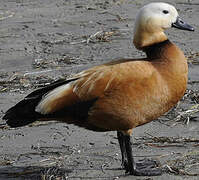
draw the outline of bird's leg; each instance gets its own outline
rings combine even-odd
[[[131,175],[142,176],[154,176],[161,175],[162,173],[161,169],[155,167],[155,165],[154,161],[147,160],[143,160],[143,162],[141,162],[135,163],[132,154],[132,149],[130,143],[130,136],[128,135],[124,135],[125,144],[127,157],[128,161],[128,166],[129,172]]]
[[[157,168],[157,164],[156,161],[146,159],[139,161],[136,163],[135,162],[132,155],[132,150],[130,142],[130,136],[128,135],[123,135],[122,133],[118,133],[118,140],[119,142],[122,155],[122,164],[124,164],[124,168],[126,169],[126,172],[128,172],[132,175],[141,176],[154,176],[161,175],[162,173],[161,169]]]
[[[124,169],[127,169],[128,162],[127,158],[125,145],[124,136],[122,132],[117,131],[118,142],[119,142],[121,152],[122,160],[122,164],[121,164]]]

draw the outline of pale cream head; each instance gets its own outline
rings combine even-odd
[[[146,5],[142,8],[141,8],[136,17],[136,19],[134,31],[134,44],[136,48],[141,49],[146,46],[149,46],[155,43],[161,42],[167,39],[167,38],[164,32],[165,29],[172,27],[172,23],[176,22],[176,21],[178,17],[178,13],[174,6],[171,5],[166,3],[151,3],[147,5]]]

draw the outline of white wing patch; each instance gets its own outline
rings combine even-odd
[[[98,87],[98,82],[102,79],[104,79],[104,90],[102,87],[101,91],[106,91],[109,87],[112,82],[115,78],[116,77],[116,73],[108,68],[100,67],[97,68],[90,69],[86,71],[83,71],[73,76],[72,79],[75,78],[79,78],[76,80],[72,81],[69,83],[56,88],[50,92],[45,95],[36,107],[35,110],[37,112],[45,115],[50,113],[53,112],[53,104],[59,99],[65,94],[67,90],[71,90],[72,87],[73,92],[82,99],[86,99],[94,95],[99,95],[97,94],[93,94]]]
[[[94,68],[91,70],[85,71],[78,75],[76,76],[80,78],[79,79],[73,83],[73,92],[80,96],[90,97],[89,95],[93,93],[96,89],[100,88],[98,87],[100,80],[102,80],[103,78],[104,88],[102,91],[106,91],[109,87],[112,82],[115,78],[116,77],[116,73],[110,68],[108,68],[105,66],[101,66],[96,69]],[[102,87],[101,84],[100,87]]]
[[[109,80],[104,90],[107,90],[109,87],[111,83],[115,78],[115,73],[114,73]]]
[[[95,88],[99,88],[97,87],[97,83],[99,80],[104,78],[106,74],[107,73],[103,71],[102,72],[100,68],[99,70],[93,71],[91,71],[88,75],[86,72],[85,76],[82,77],[75,82],[74,81],[74,85],[73,92],[74,92],[79,95],[80,95],[80,96],[84,94],[85,95],[89,95]],[[86,80],[84,79],[87,78]]]
[[[39,113],[44,114],[44,115],[50,113],[48,112],[52,112],[51,105],[53,102],[54,101],[62,96],[65,92],[71,88],[71,83],[67,83],[69,84],[63,85],[61,86],[56,88],[44,96],[37,106],[36,105],[35,111]]]

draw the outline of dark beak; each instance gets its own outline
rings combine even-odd
[[[190,25],[185,22],[179,17],[177,17],[177,19],[175,23],[172,23],[172,27],[173,27],[184,30],[193,31],[194,31],[194,28]]]

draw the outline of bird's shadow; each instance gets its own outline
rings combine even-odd
[[[3,166],[5,167],[0,167],[0,180],[1,178],[6,179],[12,179],[19,180],[23,179],[34,180],[38,180],[43,179],[47,180],[53,177],[53,179],[55,179],[59,177],[67,177],[69,173],[70,173],[73,171],[68,169],[56,167],[54,166],[50,167],[32,166]]]
[[[89,179],[111,179],[116,177],[117,176],[113,175],[111,177],[110,173],[106,178],[106,174],[105,176],[97,177],[89,176],[83,177],[79,177],[82,176],[77,174],[79,173],[76,173],[71,176],[70,173],[72,173],[74,171],[74,169],[61,168],[59,167],[54,166],[50,167],[32,166],[2,166],[4,167],[0,167],[0,179],[13,180],[38,180],[62,179],[64,180],[68,178],[68,177],[72,178]],[[82,169],[76,168],[75,167],[75,171],[79,171],[92,170],[90,169]],[[110,168],[105,169],[108,170],[123,170],[120,168],[116,168],[114,169]],[[122,177],[128,175],[123,173],[118,176],[117,177]],[[102,171],[102,169],[98,168],[100,169],[91,169],[97,171]]]

